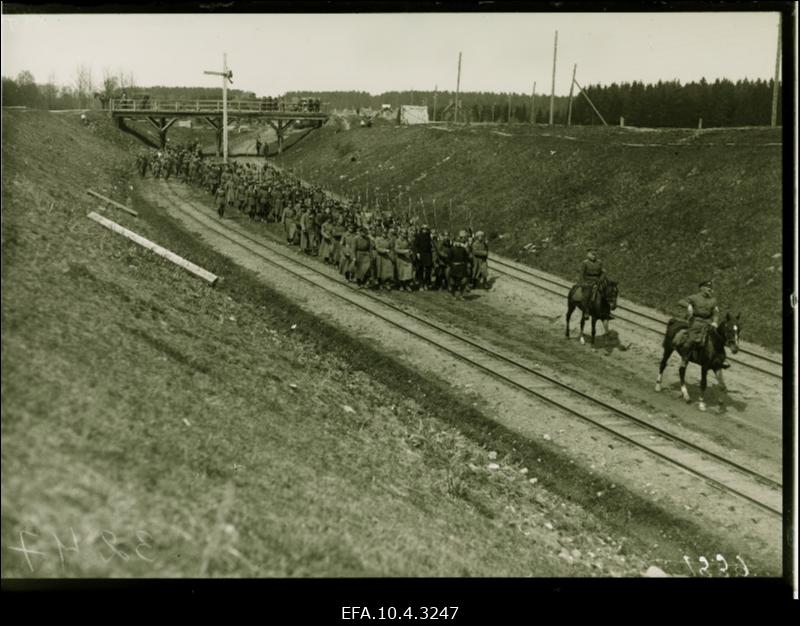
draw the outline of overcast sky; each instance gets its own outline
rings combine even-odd
[[[95,82],[100,83],[104,70],[133,72],[137,85],[218,86],[219,78],[203,75],[203,69],[221,69],[223,51],[234,74],[234,87],[264,95],[277,95],[290,90],[360,90],[375,93],[396,89],[455,90],[458,53],[463,51],[461,91],[509,91],[529,93],[535,80],[538,94],[550,92],[554,31],[558,30],[556,94],[568,94],[573,63],[577,63],[577,79],[581,84],[641,81],[757,78],[770,79],[775,71],[778,13],[712,12],[704,13],[553,13],[282,15],[3,15],[2,20],[2,76],[16,76],[22,69],[32,72],[37,82],[45,82],[52,73],[59,84],[73,83],[77,65],[90,64]]]

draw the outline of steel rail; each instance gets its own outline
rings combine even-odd
[[[192,211],[176,206],[179,211],[202,226],[286,272],[325,291],[390,324],[421,339],[487,373],[601,429],[702,479],[720,490],[731,493],[777,516],[782,516],[782,509],[732,486],[723,481],[655,448],[655,444],[645,444],[634,439],[637,435],[654,433],[672,444],[678,450],[682,447],[700,457],[700,463],[707,456],[718,465],[734,471],[772,490],[782,490],[781,483],[647,422],[605,402],[573,388],[528,366],[414,314],[404,310],[368,292],[327,276],[311,265],[239,230],[228,226],[221,229],[214,218],[200,211],[201,219]],[[614,415],[625,420],[624,426],[636,425],[642,432],[630,434],[620,432],[621,425],[615,428],[509,376],[465,354],[357,301],[349,294],[355,294],[374,301],[406,318],[428,327],[488,355],[491,360],[503,362],[534,376]],[[316,280],[265,255],[259,248],[294,264],[318,277]],[[164,182],[163,187],[179,200],[190,205],[196,204],[177,192],[170,183]],[[319,282],[331,283],[348,294],[348,296]],[[229,233],[236,235],[240,240],[231,237]]]
[[[557,281],[517,267],[495,258],[491,258],[492,270],[499,274],[530,285],[565,298],[570,288]],[[664,328],[655,328],[627,316],[618,314],[620,310],[664,326],[665,322],[651,315],[634,310],[619,304],[614,313],[615,318],[663,336]],[[776,378],[782,379],[782,373],[777,373],[740,359],[728,354],[728,360]],[[745,348],[739,347],[741,352],[751,357],[781,367],[783,362],[753,352]],[[527,277],[522,277],[503,269],[497,269],[498,265],[508,268]],[[536,281],[542,281],[558,286],[560,290],[553,288]]]

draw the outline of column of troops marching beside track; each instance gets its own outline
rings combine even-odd
[[[267,164],[221,163],[203,159],[197,143],[186,146],[171,146],[161,151],[143,150],[136,157],[136,169],[143,178],[149,172],[156,178],[178,177],[179,181],[205,189],[214,199],[219,216],[235,211],[248,215],[251,220],[282,224],[287,243],[337,269],[349,281],[361,287],[380,289],[416,290],[443,289],[462,299],[473,287],[491,288],[488,276],[488,244],[483,232],[464,229],[454,238],[446,231],[432,229],[415,217],[364,207],[352,200],[340,201],[318,186],[305,184],[290,173],[279,170]]]

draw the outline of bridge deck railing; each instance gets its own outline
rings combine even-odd
[[[129,98],[125,99],[111,99],[109,105],[111,112],[151,112],[158,113],[181,112],[210,113],[221,114],[223,110],[223,104],[221,100],[164,100],[141,98]],[[299,103],[273,100],[269,101],[249,100],[230,100],[227,104],[229,112],[290,112],[323,113],[318,108],[305,106]]]

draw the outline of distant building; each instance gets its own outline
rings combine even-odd
[[[398,114],[398,122],[405,125],[424,124],[429,123],[428,110],[427,106],[401,105]]]

